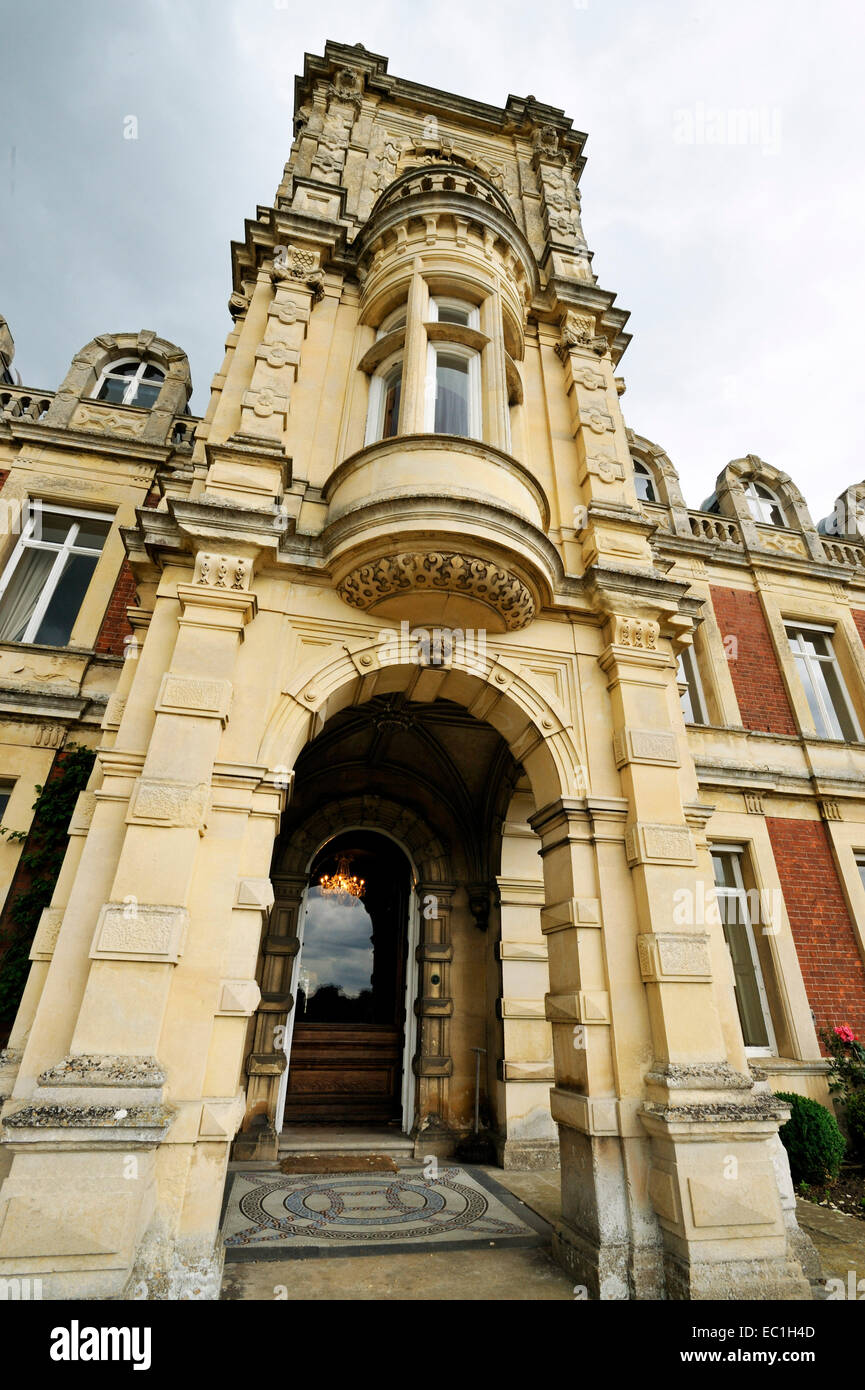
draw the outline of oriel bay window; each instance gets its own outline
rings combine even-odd
[[[83,511],[34,503],[30,506],[21,534],[0,581],[0,641],[29,642],[51,645],[65,645],[68,641],[111,525],[111,518],[102,513]]]
[[[762,922],[761,897],[755,890],[746,890],[743,873],[744,847],[740,845],[712,845],[712,858],[717,899],[725,937],[733,967],[736,1001],[746,1051],[753,1055],[776,1055],[777,1050],[773,1025],[761,963],[756,933],[766,929],[775,930],[775,924]]]
[[[802,683],[818,736],[853,741],[862,741],[862,733],[839,667],[832,643],[833,628],[824,626],[786,623],[786,630],[799,677]]]
[[[365,438],[366,445],[401,434],[440,434],[481,440],[510,449],[509,405],[514,397],[519,399],[517,371],[505,352],[501,300],[493,291],[479,304],[458,296],[430,292],[429,286],[421,279],[413,284],[407,300],[389,312],[378,325],[374,342],[358,365],[371,376]]]

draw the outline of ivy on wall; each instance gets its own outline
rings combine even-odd
[[[29,969],[29,952],[43,909],[49,906],[68,843],[68,827],[79,793],[86,787],[95,758],[94,750],[71,744],[58,754],[45,784],[37,787],[33,821],[28,832],[14,831],[0,825],[0,833],[10,842],[24,842],[25,847],[18,863],[0,926],[0,1031],[7,1033],[13,1022],[26,982]]]

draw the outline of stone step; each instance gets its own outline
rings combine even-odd
[[[312,1126],[306,1127],[294,1126],[283,1129],[279,1143],[279,1159],[331,1154],[374,1155],[402,1160],[412,1159],[414,1142],[410,1137],[395,1130],[370,1130]]]

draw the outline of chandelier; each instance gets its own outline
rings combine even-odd
[[[350,874],[350,855],[343,854],[338,857],[337,872],[331,875],[322,875],[319,881],[319,885],[323,893],[343,898],[349,897],[362,898],[366,881]]]

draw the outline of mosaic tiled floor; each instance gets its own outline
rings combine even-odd
[[[541,1219],[485,1174],[458,1167],[440,1167],[437,1178],[425,1178],[421,1168],[401,1169],[395,1174],[384,1173],[299,1176],[267,1172],[232,1173],[222,1221],[227,1261],[361,1254],[414,1252],[421,1249],[472,1248],[479,1246],[531,1246],[547,1243],[550,1229]]]

